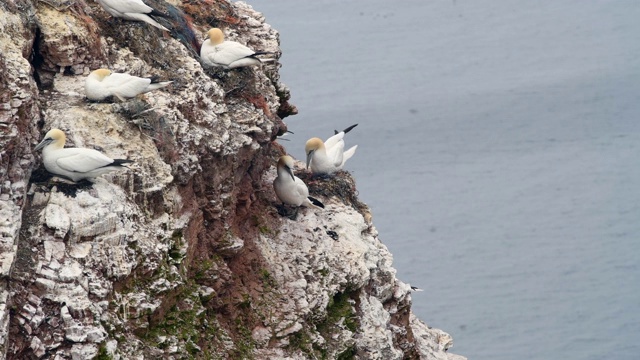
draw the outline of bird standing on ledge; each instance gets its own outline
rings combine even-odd
[[[294,175],[293,170],[294,163],[292,158],[286,155],[285,156],[281,156],[277,164],[277,174],[278,174],[273,183],[274,190],[277,196],[283,203],[295,206],[316,207],[324,208],[324,205],[318,200],[310,196],[306,184],[299,178]]]
[[[66,137],[64,132],[58,129],[52,129],[47,133],[42,141],[35,148],[36,151],[42,149],[44,166],[49,173],[77,182],[84,179],[94,183],[95,178],[103,174],[113,171],[126,168],[122,165],[134,162],[126,159],[111,159],[97,150],[85,148],[64,148]]]

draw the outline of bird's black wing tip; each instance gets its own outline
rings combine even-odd
[[[133,160],[123,159],[114,159],[113,163],[109,164],[109,166],[122,166],[126,164],[132,163],[134,162]]]
[[[325,205],[321,202],[318,200],[310,196],[308,196],[308,198],[314,205],[324,209],[325,207]]]
[[[345,134],[349,132],[351,130],[357,126],[359,125],[357,124],[353,124],[355,125],[350,126],[342,131],[345,133]]]

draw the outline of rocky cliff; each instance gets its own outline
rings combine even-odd
[[[94,2],[74,1],[3,0],[0,4],[0,244],[0,359],[31,359],[256,358],[461,359],[445,352],[452,342],[450,335],[428,327],[411,313],[410,287],[396,279],[391,255],[378,238],[367,207],[356,199],[354,181],[346,172],[325,180],[311,180],[310,191],[327,205],[325,210],[301,209],[295,221],[280,215],[271,185],[276,160],[285,151],[276,138],[287,129],[281,119],[295,112],[286,87],[279,81],[278,64],[223,72],[203,68],[187,45],[149,25],[113,19]],[[31,150],[47,130],[56,127],[67,132],[69,146],[96,148],[113,157],[135,160],[128,170],[101,177],[93,184],[73,185],[53,179],[41,166],[40,155]],[[193,20],[199,42],[211,26],[224,28],[229,38],[279,55],[278,35],[250,5],[212,0],[173,2]],[[82,92],[87,73],[101,67],[140,76],[154,76],[175,81],[170,87],[125,102],[89,103]]]

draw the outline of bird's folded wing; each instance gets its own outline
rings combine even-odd
[[[295,180],[295,189],[299,195],[303,198],[305,198],[310,195],[309,194],[308,188],[301,179],[297,178]]]
[[[255,52],[247,47],[241,44],[233,42],[228,42],[216,46],[216,50],[209,55],[209,57],[214,63],[221,64],[229,64],[240,59],[253,55]]]
[[[326,152],[328,157],[331,161],[334,166],[336,167],[340,167],[343,162],[344,142],[341,138],[339,141],[334,144],[331,148],[327,148]]]
[[[141,0],[103,0],[104,3],[111,8],[116,10],[121,13],[149,13],[154,9],[147,5]]]
[[[78,149],[73,153],[62,156],[55,160],[59,167],[65,170],[73,172],[87,172],[109,165],[114,162],[112,159],[93,149]]]
[[[103,81],[106,88],[113,94],[119,94],[125,97],[133,97],[145,91],[151,82],[150,78],[142,78],[129,75],[127,74],[115,73],[112,74]]]

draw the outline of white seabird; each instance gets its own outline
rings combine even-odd
[[[312,138],[307,141],[305,146],[306,160],[307,168],[311,167],[313,174],[330,174],[342,168],[347,160],[353,156],[357,148],[357,144],[344,152],[344,135],[359,124],[355,124],[329,138],[324,142],[319,138]]]
[[[284,155],[286,156],[281,156],[277,164],[277,174],[278,174],[273,183],[274,190],[278,198],[284,203],[298,207],[301,206],[310,207],[314,206],[324,208],[324,205],[318,200],[310,196],[306,184],[299,178],[294,175],[293,171],[294,161],[290,156]]]
[[[272,54],[269,52],[257,52],[237,42],[231,41],[225,41],[223,32],[218,28],[213,28],[208,31],[207,35],[208,39],[202,43],[200,52],[200,56],[204,64],[210,66],[222,67],[226,69],[230,69],[255,65],[265,62],[275,61],[277,59],[269,58],[262,59],[257,57],[259,55]]]
[[[45,136],[42,142],[37,145],[34,150],[42,149],[44,165],[47,171],[58,176],[66,178],[76,182],[83,179],[93,182],[96,177],[109,172],[125,168],[122,164],[132,163],[133,161],[125,159],[112,159],[106,156],[97,150],[85,148],[64,148],[66,137],[63,131],[56,129],[51,129]]]
[[[91,72],[85,82],[85,92],[87,97],[91,100],[98,101],[103,100],[110,96],[114,96],[123,101],[128,98],[132,98],[140,94],[162,88],[172,83],[172,81],[156,82],[151,78],[146,78],[134,76],[124,73],[113,73],[107,69],[99,69]]]
[[[147,5],[141,0],[97,0],[99,4],[103,7],[103,9],[113,16],[127,20],[138,21],[142,21],[147,23],[162,30],[168,31],[170,30],[160,24],[148,15],[166,17],[166,15]]]

